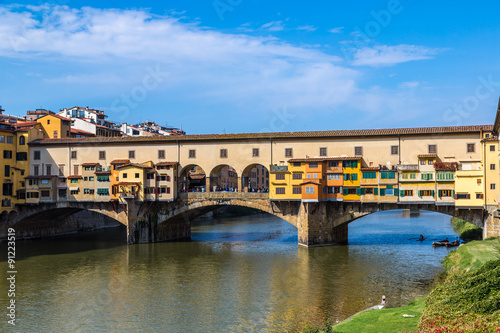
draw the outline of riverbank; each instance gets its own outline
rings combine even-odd
[[[355,315],[351,319],[335,325],[324,325],[320,328],[307,328],[304,332],[310,333],[317,332],[388,332],[500,332],[500,271],[500,238],[495,238],[482,241],[473,241],[462,246],[448,255],[443,262],[445,270],[437,277],[435,287],[427,297],[416,300],[403,307],[362,312]]]

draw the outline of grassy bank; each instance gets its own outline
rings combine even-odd
[[[500,238],[495,238],[482,241],[472,241],[451,252],[443,261],[445,270],[436,280],[436,285],[427,298],[420,299],[400,308],[367,311],[358,314],[349,320],[334,326],[327,322],[320,328],[307,328],[304,332],[310,333],[315,332],[433,332],[500,332]],[[415,318],[404,318],[404,314],[415,315]]]
[[[481,240],[482,238],[482,234],[483,230],[475,225],[473,224],[458,218],[454,217],[450,219],[455,231],[459,234],[461,239],[468,241],[475,240]]]

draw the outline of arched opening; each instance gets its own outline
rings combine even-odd
[[[260,164],[251,164],[244,169],[242,173],[241,180],[241,188],[243,192],[252,192],[269,193],[269,170],[264,166]]]
[[[210,192],[240,192],[239,186],[238,175],[235,169],[229,165],[223,164],[225,165],[219,165],[212,169],[210,173]]]
[[[184,167],[181,171],[178,185],[180,192],[207,192],[206,175],[204,170],[200,166],[193,164],[191,164]]]

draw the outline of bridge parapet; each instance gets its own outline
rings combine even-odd
[[[181,193],[179,198],[185,200],[196,199],[200,200],[229,199],[250,199],[248,200],[260,199],[269,200],[269,193],[244,192],[208,192],[210,193],[204,192],[189,192],[185,193]]]

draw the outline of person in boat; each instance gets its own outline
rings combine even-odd
[[[424,239],[424,236],[422,235],[420,235],[418,240],[421,241],[425,240]]]

